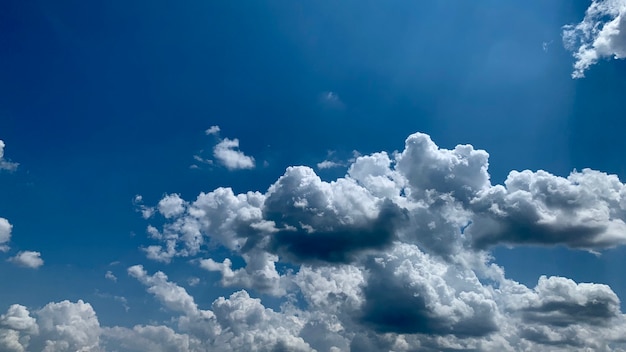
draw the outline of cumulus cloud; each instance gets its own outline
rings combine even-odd
[[[139,264],[128,269],[129,274],[148,287],[148,292],[152,293],[166,308],[181,315],[178,320],[178,328],[190,335],[180,335],[172,330],[161,327],[135,327],[133,331],[126,329],[111,330],[118,340],[122,334],[131,337],[138,333],[142,335],[159,330],[164,333],[162,339],[166,340],[165,346],[176,346],[184,351],[202,350],[223,351],[311,351],[310,347],[302,338],[297,336],[303,324],[297,316],[279,313],[264,307],[259,299],[251,298],[246,291],[235,292],[228,298],[221,297],[214,301],[210,310],[201,310],[185,289],[170,281],[164,273],[160,272],[150,275]],[[133,338],[125,338],[126,343]]]
[[[247,253],[241,254],[247,264],[245,267],[233,270],[231,260],[227,258],[221,263],[216,262],[212,259],[204,259],[199,261],[200,267],[206,270],[220,272],[222,277],[221,282],[222,286],[232,287],[253,288],[260,292],[270,294],[277,296],[284,295],[286,292],[284,288],[283,279],[276,269],[277,256],[263,251],[256,250]]]
[[[185,209],[185,204],[180,195],[176,194],[171,194],[166,196],[160,200],[157,207],[159,212],[166,218],[171,218],[179,215],[183,213]]]
[[[8,308],[7,313],[0,316],[0,347],[8,351],[15,352],[24,352],[30,341],[30,335],[39,335],[39,329],[35,318],[31,317],[27,308],[18,304],[13,304]]]
[[[496,245],[563,245],[577,249],[596,251],[625,244],[626,188],[617,176],[587,169],[562,177],[543,171],[512,171],[502,185],[491,184],[487,152],[466,144],[447,149],[438,147],[427,134],[416,133],[406,138],[404,150],[391,155],[385,152],[356,156],[349,166],[346,176],[325,182],[308,166],[291,166],[264,192],[235,193],[229,188],[219,188],[187,202],[177,195],[166,195],[157,207],[166,223],[159,228],[149,226],[150,237],[157,241],[158,253],[169,258],[198,256],[204,247],[222,247],[241,260],[237,266],[232,259],[197,258],[190,261],[207,270],[219,272],[221,286],[247,290],[219,300],[203,313],[215,331],[236,323],[220,317],[220,307],[235,307],[235,301],[256,306],[248,292],[270,294],[284,299],[280,312],[257,308],[284,321],[298,320],[290,344],[318,350],[439,350],[446,349],[501,350],[582,349],[608,350],[624,346],[618,332],[626,320],[619,308],[619,299],[608,286],[576,282],[560,277],[540,278],[536,287],[530,288],[506,278],[503,269],[493,262],[487,250]],[[141,267],[133,267],[128,271],[165,305],[189,318],[200,315],[191,295],[159,273],[148,275]]]
[[[364,253],[383,250],[396,240],[416,245],[437,255],[451,257],[470,248],[481,250],[500,244],[564,245],[578,249],[598,250],[624,244],[626,240],[626,188],[616,176],[592,170],[575,171],[565,178],[542,171],[512,171],[503,185],[492,185],[488,171],[488,153],[468,145],[460,145],[451,150],[439,148],[426,134],[415,133],[407,138],[404,150],[391,157],[385,152],[358,157],[350,166],[346,176],[330,182],[322,181],[313,169],[304,166],[290,167],[265,193],[251,192],[235,195],[230,188],[220,188],[208,193],[201,193],[194,202],[186,202],[178,195],[167,195],[159,202],[158,209],[167,221],[162,230],[149,226],[151,237],[163,243],[146,248],[150,257],[166,261],[174,257],[195,255],[205,243],[213,243],[241,253],[249,264],[256,255],[275,254],[293,263],[315,262],[351,262]],[[217,271],[243,284],[227,262],[219,264],[206,261],[207,269]],[[257,268],[273,268],[272,259]],[[254,250],[255,255],[244,254]]]
[[[186,334],[179,334],[169,327],[165,326],[148,326],[136,325],[132,329],[121,327],[104,328],[102,333],[106,340],[105,344],[108,350],[114,351],[137,352],[149,351],[160,352],[186,352],[196,350],[198,342],[193,340]]]
[[[498,310],[491,291],[483,286],[474,272],[465,268],[450,266],[421,252],[415,245],[399,245],[383,256],[374,258],[368,267],[367,283],[364,290],[365,302],[361,319],[379,332],[420,333],[432,335],[483,336],[497,331]]]
[[[43,351],[83,351],[96,350],[99,343],[100,327],[96,314],[91,305],[80,300],[75,303],[64,301],[57,303],[50,303],[37,312],[38,323],[40,331],[40,340],[43,341]]]
[[[230,170],[254,169],[256,165],[256,161],[254,157],[247,155],[239,149],[240,143],[238,138],[223,138],[220,136],[221,128],[217,124],[205,130],[205,134],[214,136],[217,142],[212,149],[212,156],[215,160],[218,163]],[[204,155],[204,151],[201,151],[193,155],[193,159],[197,162],[189,167],[193,169],[199,169],[202,164],[209,165],[213,165],[215,161]]]
[[[482,191],[472,200],[471,208],[476,214],[468,230],[474,237],[475,244],[481,246],[502,243],[563,244],[573,248],[594,249],[608,248],[626,243],[626,188],[616,176],[584,168],[582,172],[573,172],[566,178],[556,176],[544,171],[531,172],[527,170],[522,172],[513,171],[509,174],[504,186],[498,185]]]
[[[577,284],[572,280],[560,277],[548,277],[542,276],[533,292],[528,294],[533,296],[523,300],[521,305],[518,309],[523,313],[522,317],[524,321],[531,323],[541,323],[565,327],[580,324],[586,324],[602,326],[609,324],[611,320],[620,316],[620,301],[613,291],[606,285],[585,283]]]
[[[10,306],[6,314],[0,316],[0,349],[4,351],[34,351],[53,352],[86,351],[101,351],[100,344],[100,326],[96,314],[91,305],[80,300],[75,303],[67,301],[55,303],[50,303],[41,309],[31,314],[26,307],[17,304]]]
[[[22,251],[13,257],[9,258],[9,261],[17,265],[28,268],[35,269],[41,267],[44,263],[43,259],[41,259],[41,253],[34,251]]]
[[[0,217],[0,252],[5,252],[9,250],[9,246],[6,244],[10,241],[11,235],[12,226],[7,219]],[[5,145],[4,141],[0,140],[0,171],[4,170],[11,171],[15,171],[20,164],[8,161],[4,157],[4,149]]]
[[[255,167],[255,161],[253,157],[245,155],[242,151],[239,150],[239,142],[238,138],[232,139],[225,138],[216,145],[213,150],[213,154],[216,159],[229,170],[246,169],[251,169]]]
[[[590,67],[601,59],[624,59],[626,55],[626,0],[593,0],[586,12],[583,20],[577,24],[564,26],[562,35],[565,47],[572,51],[576,61],[574,65],[573,78],[582,78]]]
[[[0,170],[15,171],[19,165],[18,163],[12,162],[4,158],[4,151],[5,145],[4,141],[0,140]]]
[[[190,315],[197,315],[199,312],[198,308],[193,299],[186,291],[185,289],[173,283],[169,282],[167,277],[163,272],[158,272],[153,275],[148,275],[147,271],[140,265],[136,265],[128,268],[128,274],[136,279],[140,282],[148,287],[148,292],[152,294],[164,304],[164,306],[173,311]]]
[[[0,217],[0,250],[1,252],[5,252],[9,250],[9,246],[5,244],[10,241],[11,236],[12,226],[7,219],[3,218]]]
[[[234,289],[232,294],[215,299],[211,305],[203,308],[188,291],[160,271],[151,273],[139,264],[126,269],[172,317],[131,327],[101,326],[91,306],[81,301],[52,303],[37,311],[14,304],[0,319],[0,349],[10,351],[38,350],[211,351],[410,351],[474,350],[481,351],[625,351],[626,316],[622,313],[618,296],[607,285],[575,282],[563,277],[540,277],[533,288],[506,278],[504,269],[493,262],[488,249],[500,245],[561,245],[595,251],[624,244],[625,186],[616,176],[592,170],[575,171],[565,178],[542,171],[512,171],[502,185],[491,184],[487,152],[463,144],[451,149],[440,148],[425,133],[408,136],[403,150],[391,155],[385,152],[359,156],[349,166],[345,177],[325,182],[308,166],[291,166],[264,192],[235,193],[229,188],[218,188],[189,201],[176,194],[165,195],[154,208],[160,224],[148,227],[148,235],[157,244],[144,248],[149,258],[165,261],[183,257],[191,264],[220,274],[219,284]],[[273,295],[277,303],[272,310],[262,303],[258,295]],[[226,259],[206,257],[216,247],[228,254]]]

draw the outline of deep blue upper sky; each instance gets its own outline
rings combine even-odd
[[[98,310],[101,322],[138,323],[137,316],[124,317],[122,309],[101,294],[126,295],[140,311],[143,289],[131,285],[122,288],[124,267],[146,261],[138,247],[145,244],[145,223],[131,201],[140,193],[147,204],[154,204],[166,193],[179,193],[187,200],[220,186],[232,186],[236,192],[265,189],[291,165],[316,165],[332,150],[345,157],[355,150],[364,153],[402,149],[405,137],[416,131],[428,133],[440,146],[448,148],[467,143],[489,152],[492,183],[502,183],[510,170],[543,169],[565,177],[571,170],[589,167],[626,178],[624,122],[626,63],[616,60],[595,65],[585,79],[571,79],[573,58],[561,45],[561,26],[580,21],[588,3],[567,1],[396,1],[388,3],[369,1],[281,1],[240,3],[225,1],[62,1],[0,1],[0,138],[6,143],[5,156],[21,164],[15,173],[0,173],[0,215],[13,223],[12,248],[39,250],[46,264],[36,272],[0,262],[0,282],[11,282],[10,289],[0,290],[0,312],[14,302],[36,307],[59,299],[89,299],[95,307],[116,307]],[[623,249],[610,250],[602,256],[562,249],[496,249],[494,256],[512,278],[533,286],[540,274],[565,275],[579,281],[607,282],[620,297],[626,297],[626,281],[611,268],[624,266]],[[203,132],[211,125],[220,125],[223,137],[240,138],[240,148],[257,159],[257,169],[232,172],[220,167],[190,169],[194,154],[211,149],[213,140]],[[196,290],[198,302],[210,302],[225,290],[210,284]],[[112,292],[102,274],[120,260],[118,293]],[[167,270],[170,276],[184,281],[189,275],[189,265],[174,262]],[[343,174],[345,169],[319,172],[329,179]],[[333,92],[341,102],[324,101],[326,92]],[[147,263],[152,270],[163,266]]]

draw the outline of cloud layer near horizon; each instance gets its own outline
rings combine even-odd
[[[574,350],[619,351],[625,348],[626,316],[620,310],[620,300],[608,285],[576,282],[562,277],[540,277],[535,288],[526,286],[505,277],[503,268],[492,262],[488,249],[498,245],[563,245],[575,249],[598,251],[626,243],[626,186],[615,176],[588,169],[562,177],[543,171],[512,171],[502,185],[491,184],[487,152],[462,144],[450,150],[440,148],[426,135],[418,132],[406,138],[404,150],[391,155],[385,152],[356,157],[345,176],[329,182],[322,180],[311,167],[292,166],[264,192],[235,193],[229,188],[218,188],[189,202],[177,194],[166,195],[153,209],[163,218],[164,226],[148,226],[148,234],[157,243],[144,248],[148,258],[165,263],[181,258],[191,259],[189,263],[221,274],[221,285],[234,288],[231,296],[217,298],[209,307],[201,308],[187,291],[161,271],[150,273],[141,264],[127,268],[128,275],[138,281],[174,317],[161,325],[137,325],[133,327],[101,327],[91,306],[83,301],[51,303],[38,311],[14,304],[0,319],[0,347],[10,351],[37,350],[142,351],[148,346],[154,351],[411,351],[470,350],[493,351]],[[204,255],[206,247],[224,247],[232,256],[221,261]],[[276,295],[282,303],[279,309],[266,308],[255,295]],[[235,258],[243,258],[244,265],[234,268]]]

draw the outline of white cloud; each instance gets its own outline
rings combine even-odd
[[[586,11],[584,19],[576,25],[566,25],[563,29],[563,40],[566,47],[574,52],[573,56],[576,60],[572,78],[582,78],[589,67],[604,58],[609,59],[626,59],[626,0],[594,0]]]
[[[474,271],[458,266],[452,266],[422,252],[415,245],[397,245],[388,253],[371,262],[368,267],[369,273],[364,292],[365,299],[363,321],[380,332],[421,333],[433,335],[484,336],[497,331],[498,308],[493,296],[493,292],[481,284]]]
[[[9,308],[6,314],[0,315],[0,347],[4,350],[14,352],[22,352],[26,350],[30,341],[30,335],[35,335],[39,334],[39,328],[35,318],[31,317],[27,308],[18,304],[12,304]]]
[[[12,162],[9,161],[4,158],[4,150],[5,144],[1,139],[0,142],[0,170],[15,171],[19,165],[18,163]]]
[[[158,204],[158,209],[161,214],[166,218],[170,218],[181,215],[185,210],[185,202],[181,199],[179,194],[171,194],[167,195],[160,200]]]
[[[102,333],[106,339],[106,345],[110,351],[139,352],[149,351],[154,352],[178,352],[199,351],[199,341],[195,340],[186,334],[179,334],[169,327],[163,326],[144,326],[138,325],[130,329],[121,327],[105,328]]]
[[[33,333],[38,333],[38,327],[35,318],[31,317],[26,307],[16,304],[10,306],[6,314],[0,315],[0,321],[2,326],[11,329]]]
[[[475,213],[472,225],[468,227],[468,233],[472,235],[476,244],[480,246],[502,243],[555,244],[562,244],[572,247],[593,250],[626,244],[626,186],[615,176],[584,168],[582,172],[573,172],[566,178],[556,176],[544,171],[531,172],[527,170],[522,172],[512,171],[504,184],[485,189],[477,194],[470,207]]]
[[[128,274],[136,279],[148,287],[148,292],[154,295],[170,310],[188,315],[197,315],[199,311],[192,297],[187,293],[185,289],[173,283],[169,282],[167,277],[163,272],[158,272],[151,276],[147,274],[142,265],[136,265],[128,268]]]
[[[519,299],[514,304],[520,304],[516,308],[523,312],[522,320],[533,323],[537,322],[550,324],[564,327],[579,324],[587,324],[601,326],[608,324],[614,318],[621,316],[619,299],[608,285],[585,283],[577,284],[572,280],[560,277],[551,277],[541,276],[534,290],[523,299]]]
[[[6,314],[0,315],[0,351],[38,351],[49,352],[100,351],[100,326],[96,314],[91,305],[80,300],[75,303],[64,301],[56,303],[50,303],[32,315],[26,307],[17,304],[10,306]]]
[[[221,130],[219,126],[215,125],[212,126],[206,130],[205,129],[205,134],[208,135],[218,135]]]
[[[244,267],[236,270],[232,270],[232,262],[227,258],[221,263],[216,262],[211,259],[204,259],[199,262],[200,267],[206,270],[220,272],[222,276],[221,285],[229,287],[252,288],[260,292],[278,296],[283,296],[286,292],[283,286],[281,276],[276,270],[275,264],[278,260],[278,256],[262,251],[254,250],[242,255],[247,265]]]
[[[434,143],[428,135],[421,133],[416,133],[406,138],[404,151],[397,156],[397,168],[408,181],[413,192],[417,192],[414,197],[424,197],[422,191],[434,190],[441,193],[450,193],[457,199],[464,202],[470,199],[479,191],[490,187],[490,177],[488,173],[488,160],[489,154],[483,150],[476,150],[470,145],[458,145],[453,150],[441,149]]]
[[[133,204],[136,206],[136,210],[141,213],[143,218],[145,219],[149,219],[153,215],[155,211],[155,207],[148,207],[143,204],[143,197],[140,195],[136,195],[133,200]]]
[[[224,335],[220,336],[220,340],[227,341],[227,345],[230,350],[245,351],[312,351],[311,347],[298,335],[303,322],[296,316],[278,313],[264,307],[259,299],[251,298],[246,291],[240,291],[232,294],[228,299],[221,297],[212,303],[212,309],[215,314],[216,320],[224,330]]]
[[[563,277],[540,277],[532,288],[506,278],[504,269],[493,263],[487,249],[499,245],[560,245],[596,251],[624,244],[623,224],[626,217],[626,186],[615,176],[587,169],[562,178],[543,171],[513,171],[502,185],[490,184],[487,153],[464,144],[450,150],[438,147],[426,134],[409,135],[404,150],[391,156],[384,152],[356,157],[345,176],[329,182],[322,180],[309,166],[290,167],[266,191],[236,194],[229,188],[219,188],[186,202],[178,195],[165,195],[156,207],[162,226],[148,228],[149,237],[159,244],[145,248],[148,255],[166,261],[176,257],[187,257],[192,264],[221,274],[220,284],[236,291],[204,308],[189,292],[160,271],[150,274],[141,264],[127,268],[128,274],[142,284],[170,315],[165,321],[130,327],[101,327],[93,308],[83,301],[51,303],[30,313],[26,307],[14,304],[0,318],[0,351],[314,351],[430,351],[455,350],[504,351],[626,351],[626,316],[621,312],[619,299],[609,286],[591,283],[578,283]],[[223,247],[231,257],[219,261],[204,257],[205,249]],[[276,309],[267,308],[257,296],[270,293],[279,303]],[[201,282],[195,277],[189,285]]]
[[[239,150],[239,142],[238,138],[232,139],[225,138],[216,145],[213,150],[213,154],[216,159],[229,170],[247,169],[251,169],[255,167],[255,161],[253,157],[245,155],[244,153]]]
[[[22,251],[13,257],[9,258],[9,261],[17,265],[29,268],[36,269],[42,266],[44,263],[43,259],[41,259],[41,253],[34,251]]]
[[[5,252],[9,249],[6,243],[10,241],[11,235],[12,226],[8,221],[7,219],[3,218],[0,217],[0,250],[1,252]]]
[[[277,350],[300,351],[311,351],[310,347],[297,335],[302,326],[299,318],[273,311],[264,307],[258,299],[251,298],[246,291],[235,292],[228,299],[221,297],[214,301],[210,310],[201,310],[185,289],[170,281],[164,273],[160,272],[150,275],[139,264],[128,269],[129,274],[148,287],[148,292],[153,294],[165,307],[183,315],[178,318],[178,328],[194,336],[194,339],[162,327],[135,327],[132,332],[127,329],[110,330],[107,334],[115,333],[117,340],[120,335],[126,335],[125,341],[132,339],[130,336],[158,331],[162,332],[165,340],[182,342],[183,351],[200,350],[227,351],[273,351]],[[202,340],[203,347],[184,347],[201,343]]]
[[[341,163],[329,160],[325,160],[317,164],[318,169],[327,169],[339,167],[343,166]]]
[[[10,248],[7,244],[10,240],[11,236],[12,226],[7,219],[0,217],[0,252],[7,252]],[[20,164],[8,161],[4,158],[4,150],[5,144],[1,139],[0,141],[0,171],[5,170],[11,171],[15,171]]]
[[[80,300],[76,304],[68,301],[64,301],[57,303],[50,303],[36,313],[40,333],[39,339],[44,352],[71,351],[94,351],[98,350],[100,331],[100,326],[96,314],[91,305]],[[32,350],[39,350],[34,345]]]
[[[105,273],[105,278],[111,281],[116,282],[117,282],[117,278],[110,270]]]
[[[206,135],[214,135],[217,141],[212,150],[213,157],[216,161],[230,170],[253,169],[256,165],[254,157],[244,154],[239,148],[240,142],[238,138],[231,139],[227,138],[220,138],[220,132],[221,130],[219,126],[215,125],[204,131]],[[213,165],[215,161],[203,156],[204,151],[201,150],[192,156],[196,162],[190,167],[194,169],[199,169],[202,164]]]
[[[209,164],[207,165],[212,165],[213,163],[213,161],[209,159],[205,159],[203,158],[199,155],[195,155],[194,154],[193,159],[200,163]]]
[[[626,187],[616,176],[587,169],[562,178],[543,171],[512,171],[503,185],[491,185],[487,152],[463,144],[451,149],[439,148],[427,135],[418,133],[408,137],[403,151],[390,155],[384,152],[354,157],[345,176],[330,182],[322,181],[312,168],[301,166],[291,167],[264,192],[235,193],[228,187],[200,194],[194,202],[176,198],[176,211],[161,212],[166,221],[161,230],[151,227],[151,238],[161,243],[155,253],[171,258],[177,256],[192,257],[202,252],[203,246],[223,246],[245,263],[237,268],[231,258],[220,261],[196,258],[190,261],[205,269],[221,273],[220,285],[288,298],[279,311],[270,311],[257,305],[245,290],[213,303],[209,320],[215,337],[227,326],[233,334],[231,349],[245,332],[245,342],[260,338],[248,322],[240,331],[234,327],[251,317],[244,313],[248,304],[255,306],[254,321],[265,319],[264,314],[293,324],[290,343],[315,350],[422,350],[463,349],[507,351],[552,349],[557,350],[608,350],[624,347],[617,331],[626,324],[617,297],[608,286],[579,283],[560,277],[541,278],[534,289],[505,278],[503,269],[492,262],[487,249],[499,245],[560,245],[595,251],[625,243]],[[151,276],[137,266],[129,269],[166,307],[185,315],[179,319],[179,334],[188,333],[199,309],[187,291],[168,281],[162,272]],[[237,306],[233,313],[225,314],[220,308]],[[216,338],[214,346],[225,346]]]

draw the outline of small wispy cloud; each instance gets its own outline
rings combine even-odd
[[[345,104],[337,93],[333,91],[325,91],[320,94],[319,100],[322,105],[327,108],[334,109],[341,109],[345,108]]]
[[[208,135],[218,135],[221,130],[219,126],[218,125],[214,125],[212,126],[206,130],[205,129],[205,134]]]
[[[332,150],[327,152],[327,156],[325,160],[316,164],[317,168],[321,170],[334,168],[345,167],[349,164],[354,162],[357,157],[361,155],[358,151],[354,150],[352,152],[352,156],[345,161],[341,160],[341,158],[338,158],[335,151]]]
[[[110,270],[105,273],[105,278],[111,281],[116,282],[117,282],[117,278]]]
[[[553,42],[552,40],[548,42],[544,41],[542,44],[542,49],[544,52],[548,52],[550,46]]]
[[[16,170],[19,165],[19,163],[9,161],[4,158],[4,152],[5,144],[3,140],[0,140],[0,170],[6,170],[11,172]]]
[[[133,200],[133,204],[135,205],[137,211],[141,213],[143,218],[146,219],[150,218],[153,215],[155,211],[154,207],[148,207],[143,204],[143,197],[140,195],[136,195]]]
[[[344,165],[338,162],[333,161],[329,160],[325,160],[317,164],[317,167],[320,169],[327,169],[339,167],[344,166]]]

